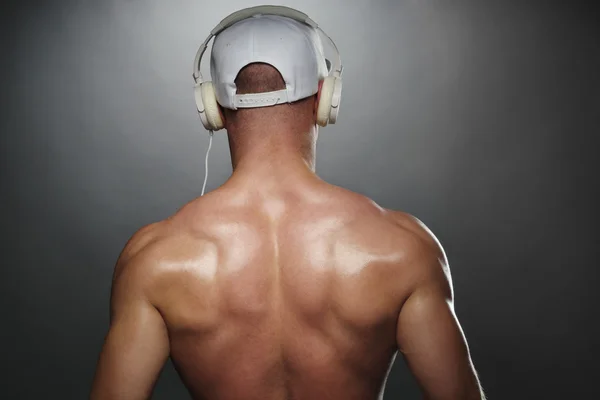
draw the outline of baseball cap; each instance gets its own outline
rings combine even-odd
[[[220,106],[231,109],[260,107],[293,102],[314,95],[318,90],[318,82],[327,76],[330,63],[325,57],[322,42],[316,29],[293,19],[276,15],[263,15],[259,14],[236,23],[224,30],[215,37],[211,55],[210,70],[217,100]],[[236,94],[237,90],[235,80],[240,70],[250,63],[268,63],[278,70],[285,82],[286,89],[272,92],[244,94]]]

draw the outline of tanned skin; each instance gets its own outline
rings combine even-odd
[[[453,292],[448,262],[440,243],[422,223],[410,215],[382,208],[364,196],[324,182],[314,173],[315,113],[318,95],[293,112],[307,115],[305,123],[294,122],[303,135],[272,134],[264,130],[253,136],[252,128],[241,128],[242,121],[225,111],[234,168],[231,178],[217,189],[187,204],[169,219],[143,227],[129,240],[116,265],[112,289],[110,328],[101,353],[92,390],[91,400],[132,400],[149,398],[161,370],[169,355],[194,400],[381,399],[388,372],[397,352],[401,352],[427,400],[484,399],[465,338],[453,309]]]

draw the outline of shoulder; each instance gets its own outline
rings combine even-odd
[[[434,286],[445,292],[448,297],[452,298],[452,283],[449,265],[446,254],[439,240],[434,234],[421,220],[407,213],[386,209],[385,213],[389,219],[393,222],[401,233],[398,234],[398,239],[403,249],[403,264],[409,271],[411,277],[413,289],[423,286]]]
[[[173,272],[177,266],[185,265],[191,259],[195,259],[208,250],[213,250],[214,243],[202,230],[194,229],[184,222],[181,217],[172,217],[165,220],[147,225],[141,228],[133,234],[124,247],[116,263],[113,278],[113,282],[120,280],[133,280],[138,284],[150,284],[166,272]]]
[[[159,222],[144,226],[135,233],[127,242],[118,259],[114,268],[112,282],[110,308],[111,312],[111,319],[121,310],[129,304],[137,303],[139,300],[148,301],[148,286],[155,269],[156,261],[147,256],[148,252],[147,249],[155,245],[160,239],[163,234],[164,226],[164,222]]]
[[[168,238],[173,234],[169,219],[163,221],[152,223],[142,227],[130,237],[120,254],[114,268],[113,279],[113,285],[120,283],[126,282],[129,288],[137,287],[146,283],[157,270],[161,259],[161,253],[165,254],[165,245],[168,241]]]
[[[386,209],[385,208],[385,213],[392,222],[401,229],[405,230],[407,234],[415,238],[421,246],[424,246],[431,251],[441,251],[442,249],[440,242],[430,229],[420,220],[416,217],[410,214],[404,212]]]
[[[161,221],[146,225],[136,231],[130,238],[125,245],[117,261],[117,267],[125,265],[129,263],[139,255],[142,254],[147,247],[155,243],[164,235],[168,221]]]

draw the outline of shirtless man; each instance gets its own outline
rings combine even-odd
[[[269,400],[382,399],[387,375],[399,349],[427,399],[436,400],[484,399],[469,353],[467,343],[453,309],[453,291],[447,260],[439,242],[424,225],[410,215],[382,208],[364,196],[324,182],[315,173],[316,124],[325,65],[320,44],[307,26],[283,17],[265,16],[243,20],[225,30],[215,40],[211,65],[222,121],[228,134],[234,173],[221,187],[191,202],[166,220],[143,227],[129,240],[115,267],[111,299],[111,325],[101,353],[92,390],[91,399],[132,400],[149,398],[160,372],[169,355],[194,400]],[[288,89],[288,102],[267,107],[235,109],[230,105],[239,94],[271,92]],[[235,79],[233,95],[219,89],[228,79]],[[237,56],[249,51],[248,40],[253,40],[254,58]],[[298,68],[298,62],[305,62],[310,68]],[[312,83],[299,88],[306,77]]]

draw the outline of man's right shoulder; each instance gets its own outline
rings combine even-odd
[[[413,290],[420,286],[428,286],[432,284],[439,287],[448,292],[448,296],[452,297],[452,287],[450,270],[447,258],[444,250],[440,242],[430,229],[421,221],[417,218],[407,213],[386,209],[385,212],[389,219],[399,228],[398,239],[398,245],[402,247],[403,257],[403,268],[409,268],[413,283]]]

